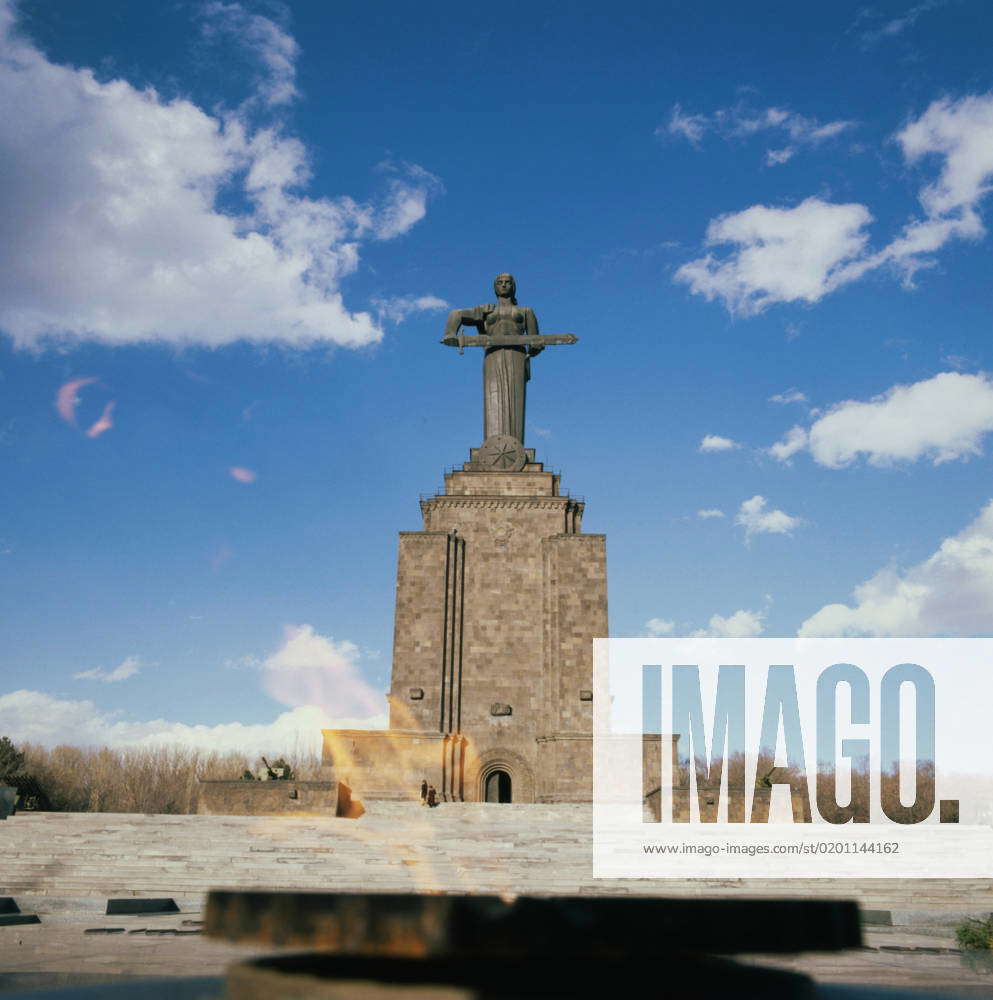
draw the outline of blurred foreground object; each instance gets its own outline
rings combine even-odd
[[[312,953],[265,958],[234,966],[228,972],[227,995],[238,1000],[279,997],[445,998],[475,1000],[531,996],[593,996],[631,988],[637,976],[657,985],[649,991],[662,996],[795,998],[816,996],[815,983],[801,973],[753,967],[715,956],[721,954],[833,951],[862,946],[857,903],[842,901],[616,899],[370,894],[340,894],[214,891],[209,895],[205,928],[208,936],[237,942],[312,949]]]

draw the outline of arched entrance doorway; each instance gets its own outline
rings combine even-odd
[[[507,771],[500,769],[494,769],[487,774],[484,781],[484,801],[494,803],[510,803],[512,799],[512,784],[510,775]]]

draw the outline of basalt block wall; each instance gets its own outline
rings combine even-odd
[[[471,801],[481,798],[487,774],[495,769],[505,770],[512,780],[513,801],[589,801],[592,796],[592,640],[607,635],[606,554],[604,536],[581,534],[583,503],[559,492],[559,478],[532,461],[520,472],[475,471],[469,467],[447,474],[445,492],[422,501],[423,531],[400,533],[398,558],[393,669],[390,693],[390,739],[372,735],[353,739],[352,763],[336,760],[334,734],[325,734],[326,762],[362,796],[366,787],[378,796],[405,797],[425,778],[449,798]],[[393,793],[381,773],[386,759],[394,760]],[[409,747],[410,758],[397,758],[396,747]]]
[[[198,785],[197,812],[202,815],[227,815],[272,816],[303,814],[339,816],[348,814],[351,801],[350,789],[337,780],[320,781],[271,780],[267,781],[223,780],[199,780]]]

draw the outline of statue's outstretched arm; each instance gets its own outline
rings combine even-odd
[[[469,326],[480,327],[484,324],[485,315],[482,307],[475,307],[470,309],[456,309],[451,311],[448,316],[444,334],[446,338],[456,335],[460,326]]]

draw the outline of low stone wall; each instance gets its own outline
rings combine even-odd
[[[197,813],[203,815],[273,816],[278,815],[314,815],[352,817],[358,804],[353,802],[349,787],[338,781],[308,781],[286,780],[254,781],[238,780],[199,780]]]
[[[446,785],[446,739],[442,734],[391,730],[323,730],[323,770],[341,783],[346,783],[362,801],[385,799],[419,801],[422,780],[434,786],[440,795]]]

